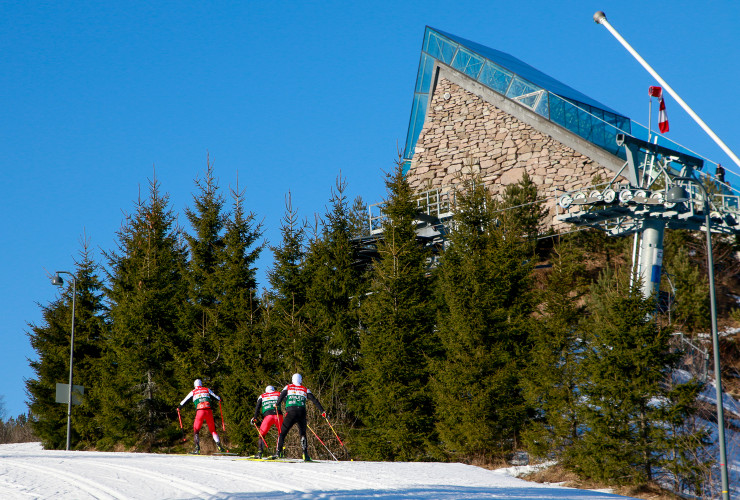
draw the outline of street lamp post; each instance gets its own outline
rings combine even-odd
[[[729,499],[729,490],[724,426],[723,395],[721,376],[719,342],[717,323],[713,255],[710,225],[710,206],[708,194],[705,188],[699,180],[693,177],[673,177],[677,181],[683,181],[692,183],[700,189],[704,203],[705,226],[707,243],[707,253],[710,299],[710,308],[713,350],[716,394],[716,400],[718,427],[718,437],[720,449],[720,467],[722,486],[722,499]],[[666,198],[668,202],[684,202],[692,199],[683,187],[676,185],[668,191]]]
[[[67,422],[66,449],[68,451],[70,450],[71,432],[71,416],[72,402],[73,380],[73,367],[74,345],[75,308],[76,300],[76,278],[72,273],[65,271],[57,271],[51,280],[52,284],[56,286],[62,286],[64,281],[59,274],[68,274],[71,278],[73,282],[73,296],[72,313],[71,334],[70,351],[69,374],[69,384]]]

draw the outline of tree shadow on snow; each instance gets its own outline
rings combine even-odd
[[[313,499],[332,500],[390,500],[394,499],[409,500],[487,500],[494,499],[517,500],[562,500],[566,499],[583,500],[604,500],[627,499],[631,498],[608,493],[559,487],[526,487],[504,488],[466,487],[439,486],[426,488],[345,490],[298,492],[263,492],[259,493],[251,492],[246,493],[224,492],[211,498],[234,500],[238,499],[303,500]]]

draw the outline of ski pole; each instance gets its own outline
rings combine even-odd
[[[327,446],[319,437],[313,429],[307,424],[307,426],[311,431],[314,435],[325,448],[336,462],[338,460],[335,455],[331,452]]]
[[[282,420],[280,417],[283,415],[279,413],[276,413],[277,420],[277,424],[278,436],[276,443],[276,455],[279,451],[278,447],[279,445],[279,441],[281,433],[281,424]]]
[[[187,442],[187,438],[186,438],[183,425],[180,410],[179,406],[177,409],[177,411],[179,422],[179,423],[183,437],[183,442]]]
[[[256,424],[257,423],[252,422],[252,426],[253,425],[265,446],[265,448],[269,449],[269,447],[266,442],[264,436],[263,437],[259,429]]]
[[[344,447],[345,446],[341,439],[340,439],[338,435],[331,424],[328,419],[326,416],[324,417],[336,437],[341,445]]]
[[[221,416],[222,424],[222,428],[225,433],[225,424],[223,416],[222,403],[221,399],[220,401],[219,399],[219,407]]]
[[[346,450],[345,451],[352,461],[350,453],[344,444],[331,424],[328,418],[324,414],[324,417],[332,431],[342,447]]]

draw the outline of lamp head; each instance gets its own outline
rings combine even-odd
[[[606,16],[604,12],[602,11],[598,11],[594,14],[593,18],[596,23],[601,24],[602,20],[606,20]]]
[[[51,278],[51,283],[56,286],[61,286],[65,283],[61,276],[57,273]]]
[[[678,185],[674,185],[666,194],[666,201],[672,203],[678,203],[685,202],[690,200],[690,196],[684,187]]]

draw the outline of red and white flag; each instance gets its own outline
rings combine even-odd
[[[659,129],[662,134],[669,132],[669,124],[667,116],[666,111],[664,100],[661,96],[659,99]]]
[[[657,97],[659,101],[659,129],[661,133],[665,133],[669,131],[669,125],[664,101],[662,93],[662,88],[658,86],[649,86],[649,95],[652,97]]]

